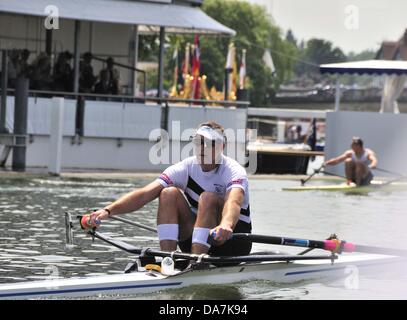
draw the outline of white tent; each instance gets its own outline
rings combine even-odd
[[[381,76],[381,75],[385,76],[385,82],[384,84],[380,112],[395,113],[399,113],[397,101],[404,87],[407,77],[407,61],[385,60],[364,60],[366,61],[361,61],[338,63],[320,65],[320,72],[323,74],[357,74],[361,75],[364,74]],[[339,79],[338,79],[336,89],[335,110],[339,111],[340,92]]]
[[[153,30],[158,31],[157,27],[166,27],[166,33],[194,33],[234,35],[235,31],[223,25],[204,13],[199,7],[193,6],[159,3],[151,3],[138,1],[86,0],[4,0],[0,0],[0,12],[45,17],[49,16],[46,9],[51,5],[58,10],[59,18],[86,21],[106,22],[145,26],[149,30]]]

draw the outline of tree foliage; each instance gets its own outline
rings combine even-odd
[[[307,41],[304,48],[300,54],[300,60],[295,69],[296,75],[305,75],[316,80],[320,78],[319,70],[318,66],[322,64],[339,62],[343,62],[347,60],[346,56],[340,48],[334,46],[332,42],[326,40],[313,38]]]

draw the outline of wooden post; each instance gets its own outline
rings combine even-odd
[[[48,170],[49,174],[58,176],[61,170],[62,152],[63,128],[64,99],[64,98],[53,97],[52,100],[51,123],[50,132],[49,155],[49,161]]]
[[[74,46],[74,77],[73,81],[74,81],[73,85],[74,93],[78,93],[79,91],[79,73],[80,53],[80,22],[79,20],[75,20],[75,25]]]
[[[2,50],[2,63],[1,92],[2,92],[1,96],[0,113],[0,133],[8,133],[8,131],[6,127],[6,122],[7,100],[7,89],[8,71],[7,52],[6,50]]]
[[[165,34],[165,29],[164,27],[160,27],[160,38],[159,57],[159,61],[158,80],[158,88],[157,97],[159,98],[163,98],[163,86],[164,66],[164,54]]]
[[[335,112],[339,111],[340,105],[340,97],[341,93],[340,88],[340,84],[339,75],[336,81],[335,98]]]
[[[137,68],[138,59],[138,55],[139,37],[138,27],[139,26],[135,25],[133,26],[132,35],[130,41],[129,59],[132,67]],[[138,94],[138,90],[137,71],[135,70],[130,70],[130,75],[131,85],[132,95],[135,96]]]
[[[29,82],[28,78],[22,77],[18,77],[16,82],[15,95],[15,101],[14,124],[14,134],[19,135],[26,135],[27,133],[28,100]],[[16,171],[25,171],[26,165],[26,143],[25,138],[20,136],[16,138],[16,144],[13,148],[12,169]]]

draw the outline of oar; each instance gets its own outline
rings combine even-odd
[[[343,176],[338,174],[332,173],[326,171],[322,171],[323,174],[334,176],[339,177],[344,179],[348,179],[347,178]]]
[[[114,239],[95,230],[91,230],[87,232],[92,236],[112,245],[120,249],[133,254],[160,257],[170,257],[174,259],[181,259],[199,262],[222,263],[258,262],[263,261],[283,261],[306,260],[333,260],[337,259],[337,255],[317,255],[309,256],[287,255],[256,255],[234,256],[212,256],[204,254],[200,255],[180,252],[172,252],[164,251],[148,248],[138,248],[132,245],[122,241]]]
[[[110,215],[112,216],[109,216],[110,219],[120,221],[131,225],[134,226],[141,228],[157,233],[157,229],[154,228],[149,226],[134,222],[130,220],[120,217]]]
[[[377,167],[373,169],[375,170],[387,173],[401,177],[399,178],[401,179],[406,178],[407,180],[407,176],[406,176],[402,174],[390,171],[385,169],[379,168],[378,169]]]
[[[303,179],[299,180],[301,181],[301,186],[304,186],[306,182],[310,180],[314,175],[320,172],[320,171],[323,167],[323,165],[319,168],[314,170],[314,172],[306,179],[305,180]]]
[[[352,252],[357,252],[381,254],[407,257],[407,250],[387,248],[354,244],[350,242],[342,241],[337,239],[318,241],[320,240],[311,240],[294,238],[290,238],[271,236],[260,235],[245,233],[234,233],[231,238],[258,243],[292,246],[299,247],[304,247],[321,249],[333,252],[333,253]]]

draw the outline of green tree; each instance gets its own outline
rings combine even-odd
[[[291,29],[289,29],[286,34],[286,41],[292,44],[296,47],[297,47],[297,40],[294,35]]]
[[[305,75],[312,78],[316,81],[320,80],[319,68],[317,67],[321,64],[340,62],[343,62],[347,60],[347,58],[340,48],[334,46],[332,42],[325,40],[316,38],[308,40],[306,44],[304,49],[301,53],[300,57],[301,61],[297,64],[296,71],[296,75]]]

